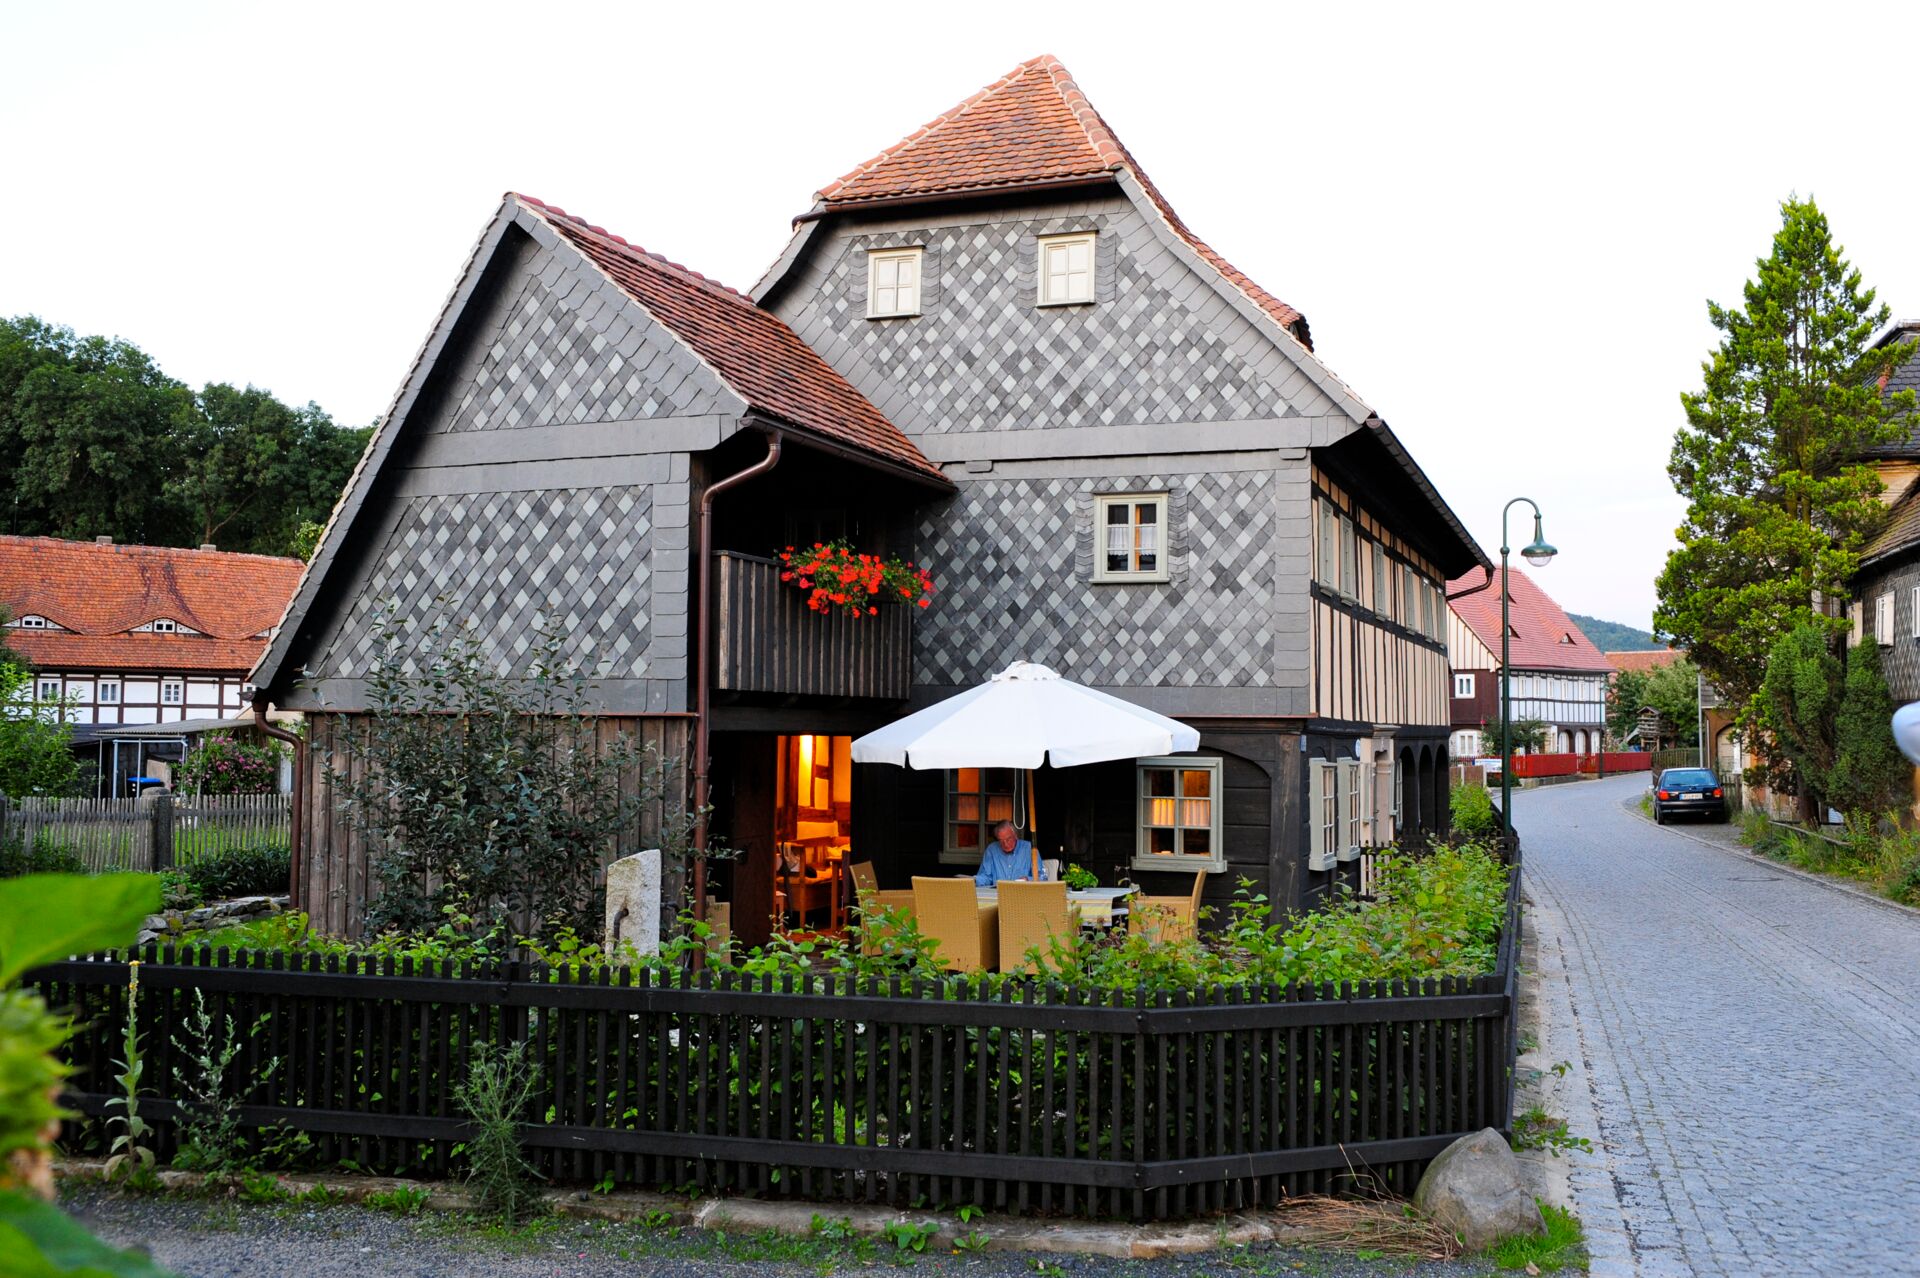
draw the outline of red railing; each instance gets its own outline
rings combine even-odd
[[[1601,754],[1547,753],[1517,756],[1513,761],[1515,777],[1536,778],[1597,774],[1601,771]],[[1647,752],[1607,752],[1604,757],[1604,771],[1609,774],[1648,770],[1650,757]]]

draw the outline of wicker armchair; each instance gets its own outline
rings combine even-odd
[[[862,954],[878,955],[884,943],[895,930],[883,915],[883,911],[901,912],[910,917],[915,914],[915,898],[912,890],[880,890],[872,862],[851,864],[849,870],[859,916]]]
[[[1031,971],[1033,966],[1028,951],[1037,947],[1043,957],[1049,953],[1054,938],[1070,939],[1075,929],[1065,883],[1058,882],[1026,882],[1008,881],[999,884],[999,965],[1002,972]]]
[[[1130,903],[1132,930],[1144,932],[1162,942],[1168,942],[1192,939],[1196,934],[1199,910],[1206,872],[1196,873],[1191,894],[1187,897],[1136,896]]]
[[[990,904],[981,904],[972,879],[915,876],[912,881],[917,921],[921,934],[934,942],[938,956],[948,971],[992,970],[998,957],[997,931],[998,907]]]

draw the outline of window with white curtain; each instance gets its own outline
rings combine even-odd
[[[1133,867],[1140,870],[1175,870],[1219,872],[1226,869],[1221,834],[1222,764],[1219,758],[1170,757],[1141,759],[1137,763],[1138,838]]]
[[[1889,591],[1879,595],[1874,602],[1874,630],[1877,643],[1884,646],[1893,644],[1895,627],[1894,608],[1895,595]]]
[[[1095,497],[1095,536],[1099,539],[1095,556],[1094,581],[1166,581],[1169,577],[1166,545],[1168,494],[1105,494]]]

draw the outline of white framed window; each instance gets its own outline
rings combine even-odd
[[[1045,306],[1082,304],[1094,302],[1095,250],[1095,234],[1091,232],[1043,237],[1038,240],[1038,305]]]
[[[947,770],[942,861],[959,864],[977,864],[995,825],[1001,820],[1017,820],[1016,797],[1020,774],[1017,770],[1000,768],[962,768]]]
[[[1912,637],[1920,639],[1920,586],[1912,587],[1910,612]]]
[[[1166,545],[1168,494],[1103,494],[1095,497],[1095,535],[1097,539],[1094,578],[1095,582],[1164,581],[1169,579]]]
[[[1134,868],[1141,870],[1204,870],[1218,873],[1226,869],[1221,831],[1222,764],[1219,758],[1168,757],[1140,759],[1137,764],[1138,834]]]
[[[1895,596],[1891,591],[1880,594],[1876,599],[1874,606],[1874,625],[1876,642],[1882,645],[1890,645],[1894,642],[1895,624]]]
[[[37,699],[43,702],[58,702],[61,698],[61,681],[56,678],[43,678],[37,681]]]
[[[1328,760],[1312,760],[1309,765],[1309,870],[1322,873],[1334,868],[1340,852],[1341,819],[1338,764]]]
[[[1457,699],[1472,698],[1475,694],[1475,674],[1470,673],[1456,673],[1453,677],[1453,696]]]
[[[49,623],[46,617],[35,614],[25,614],[18,619],[17,624],[20,628],[33,629],[41,629],[48,628]]]
[[[900,249],[871,250],[868,255],[868,318],[911,316],[920,314],[921,277],[924,251],[918,247]]]
[[[1396,756],[1392,765],[1390,806],[1393,837],[1398,837],[1403,819],[1402,770],[1401,760]]]
[[[118,705],[121,700],[121,682],[116,679],[102,679],[97,683],[96,697],[99,704],[106,705]]]
[[[155,633],[175,633],[178,629],[177,624],[174,620],[167,618],[154,619],[150,626],[151,631]]]
[[[161,701],[163,705],[181,705],[184,701],[184,682],[180,680],[164,680],[161,685]]]
[[[1343,514],[1340,519],[1340,580],[1338,584],[1341,594],[1346,597],[1358,599],[1358,546],[1355,526],[1353,520]]]
[[[1338,761],[1339,809],[1342,827],[1341,836],[1336,855],[1340,861],[1350,861],[1358,858],[1362,849],[1365,806],[1363,799],[1364,764],[1359,759]]]
[[[1372,567],[1372,609],[1375,614],[1383,617],[1389,615],[1391,606],[1391,586],[1388,578],[1384,545],[1375,540],[1371,545]]]
[[[1318,515],[1316,578],[1321,584],[1338,589],[1338,558],[1337,541],[1338,515],[1330,502],[1316,498],[1315,505]]]

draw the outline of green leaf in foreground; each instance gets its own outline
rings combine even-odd
[[[29,969],[67,957],[130,944],[143,919],[160,908],[160,884],[156,876],[143,874],[67,875],[47,874],[0,880],[0,989],[12,985]]]
[[[13,1278],[175,1278],[172,1273],[133,1253],[120,1251],[99,1241],[55,1206],[32,1197],[0,1190],[0,1273]]]

